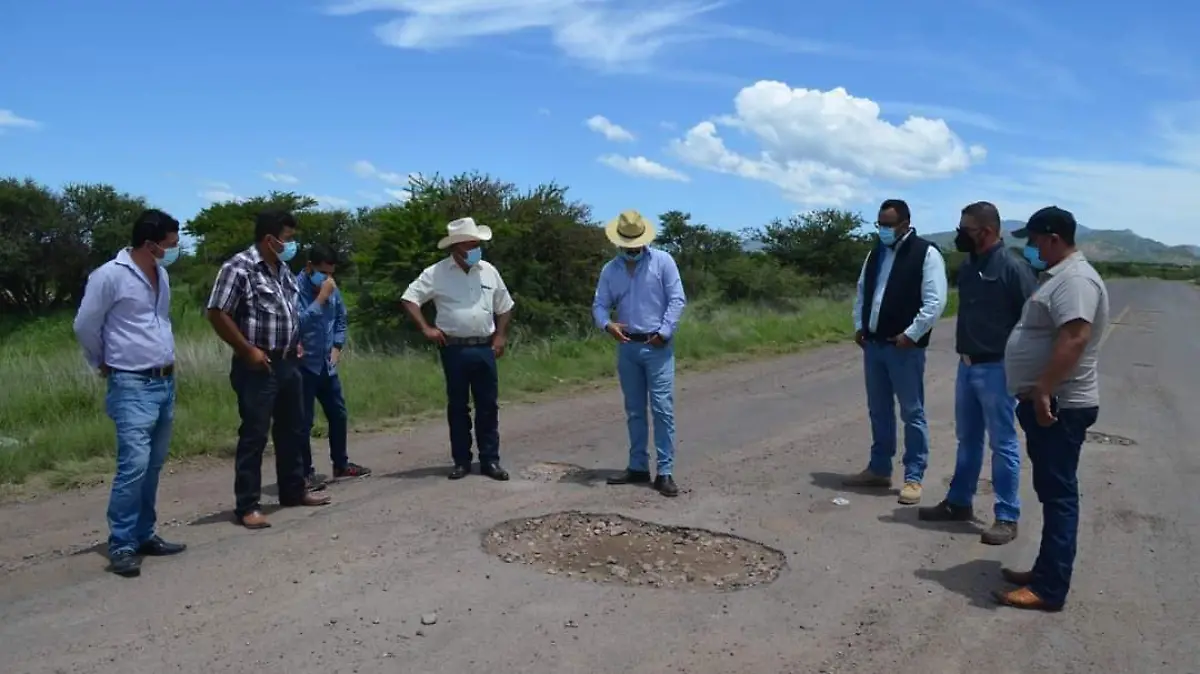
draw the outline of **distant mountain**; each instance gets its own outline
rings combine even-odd
[[[1079,247],[1088,258],[1098,261],[1118,261],[1166,264],[1200,265],[1200,246],[1169,246],[1158,241],[1138,235],[1130,230],[1097,230],[1080,225],[1077,234]],[[922,235],[936,243],[945,250],[954,250],[955,232],[940,232]],[[1023,221],[1007,220],[1002,222],[1006,235],[1023,227]]]

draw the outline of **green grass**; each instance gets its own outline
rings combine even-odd
[[[110,470],[115,449],[112,425],[104,412],[104,382],[82,362],[67,320],[46,319],[9,333],[0,359],[0,379],[10,383],[0,391],[0,483],[22,483],[36,476],[54,488],[83,484]],[[749,307],[713,307],[698,303],[690,307],[676,339],[677,358],[682,369],[736,359],[794,351],[806,346],[849,339],[851,328],[848,302],[817,298],[803,301],[784,313]],[[212,333],[200,315],[191,313],[176,320],[178,377],[176,419],[171,452],[173,458],[232,453],[238,422],[234,396],[228,381],[229,351]],[[445,397],[441,369],[433,350],[411,350],[401,353],[365,352],[349,346],[341,370],[353,427],[359,430],[379,429],[388,422],[443,409]],[[614,344],[607,336],[596,334],[584,339],[514,340],[500,366],[502,398],[508,401],[615,376]],[[956,294],[947,315],[955,310]]]

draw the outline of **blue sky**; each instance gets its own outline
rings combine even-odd
[[[1020,219],[1050,202],[1071,209],[1090,227],[1133,230],[1168,243],[1200,243],[1200,51],[1187,27],[1200,25],[1200,5],[1168,0],[1132,3],[929,0],[818,3],[700,0],[210,0],[185,4],[145,0],[7,3],[0,26],[0,175],[29,176],[52,185],[97,180],[143,196],[186,220],[213,200],[287,189],[315,196],[328,206],[367,205],[402,198],[407,175],[481,170],[525,186],[552,180],[568,185],[603,220],[630,206],[651,214],[679,208],[714,226],[736,229],[819,206],[872,211],[882,198],[908,198],[919,230],[953,229],[961,206],[980,198],[995,201],[1005,218]]]

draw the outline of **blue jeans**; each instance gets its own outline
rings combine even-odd
[[[877,475],[891,476],[897,447],[897,435],[895,403],[899,401],[900,415],[904,424],[904,482],[921,483],[927,466],[929,451],[929,435],[924,406],[924,380],[926,353],[922,348],[900,349],[892,344],[867,341],[864,345],[864,368],[868,407],[873,439],[868,470]]]
[[[117,462],[107,513],[110,534],[108,544],[110,555],[122,550],[135,551],[155,535],[157,493],[160,474],[168,455],[174,415],[175,382],[173,377],[151,377],[125,372],[113,371],[107,376],[106,410],[116,428]]]
[[[1082,447],[1088,430],[1098,419],[1098,408],[1057,409],[1057,421],[1049,427],[1039,426],[1031,403],[1021,402],[1017,408],[1017,417],[1026,435],[1027,448],[1033,471],[1033,485],[1043,509],[1043,528],[1039,553],[1032,570],[1031,590],[1050,605],[1063,605],[1069,592],[1077,544],[1077,535],[1079,519],[1079,498],[1077,472]]]
[[[498,400],[498,373],[495,355],[490,345],[467,346],[450,345],[442,348],[440,353],[446,382],[447,411],[452,457],[455,465],[469,467],[472,462],[472,439],[471,398],[474,403],[474,429],[480,464],[499,463]]]
[[[673,347],[670,343],[660,348],[643,343],[629,342],[618,345],[617,371],[623,395],[630,444],[628,470],[649,472],[647,402],[653,417],[658,476],[668,476],[673,474],[675,447],[674,393],[675,363]]]
[[[955,470],[947,497],[948,503],[959,506],[972,506],[983,463],[985,431],[988,437],[992,454],[992,483],[995,494],[994,514],[997,521],[1018,522],[1020,514],[1019,486],[1020,480],[1020,443],[1017,435],[1015,418],[1016,398],[1008,393],[1003,362],[968,365],[960,361],[956,384],[955,411],[958,444]]]
[[[304,395],[304,420],[307,431],[305,444],[303,450],[306,475],[311,475],[314,471],[311,436],[312,429],[315,421],[316,403],[320,403],[328,424],[328,439],[332,466],[336,470],[344,469],[349,462],[347,446],[348,428],[348,413],[340,380],[336,372],[331,374],[326,365],[320,374],[313,372],[303,365],[301,371],[303,377]]]

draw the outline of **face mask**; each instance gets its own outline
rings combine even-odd
[[[959,229],[955,241],[956,250],[963,253],[971,253],[976,251],[976,243],[967,230],[963,229]]]
[[[319,271],[315,271],[310,274],[310,281],[314,286],[318,286],[322,285],[327,276],[324,273]]]
[[[624,258],[629,261],[635,262],[641,259],[644,254],[644,249],[640,248],[635,251],[627,249],[623,249],[621,253]]]
[[[464,256],[464,259],[468,266],[473,266],[479,263],[482,258],[483,252],[481,246],[468,251]]]
[[[890,227],[883,227],[881,226],[878,233],[879,239],[882,244],[886,246],[893,246],[896,242],[896,232],[894,228]]]
[[[296,255],[298,246],[297,242],[293,240],[294,241],[289,241],[283,244],[283,249],[279,254],[279,259],[285,263],[290,262]]]
[[[1047,263],[1041,259],[1039,249],[1035,246],[1027,244],[1024,249],[1024,256],[1034,269],[1038,271],[1044,271],[1047,267]]]
[[[159,266],[164,268],[168,267],[178,259],[180,251],[178,246],[162,249],[164,254],[162,258],[157,258],[156,261]]]

